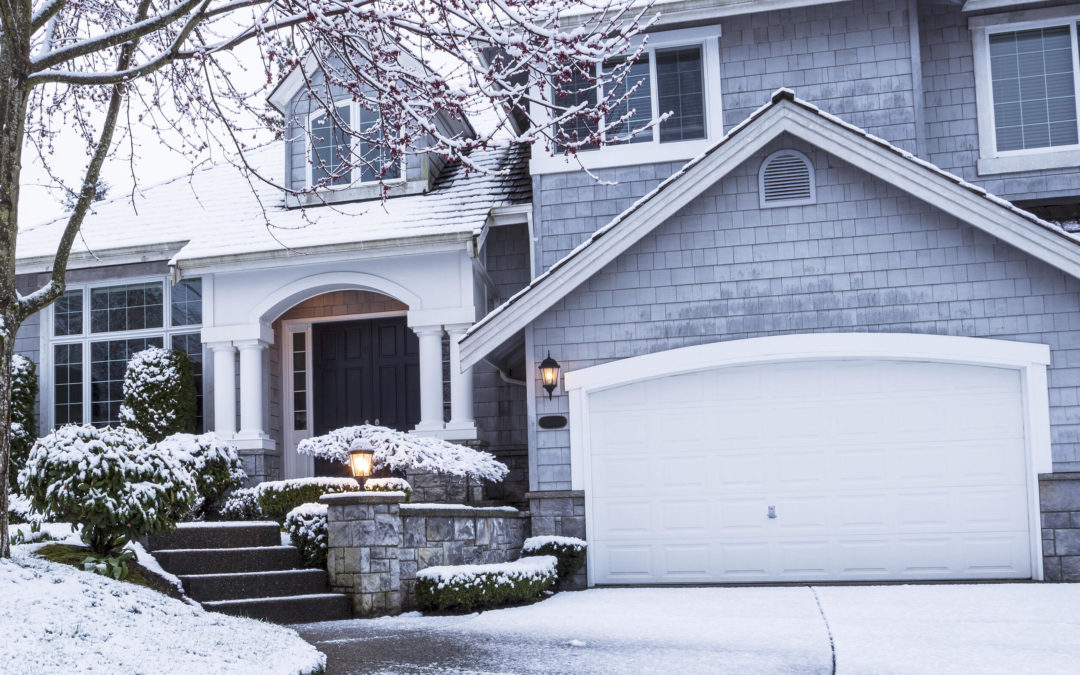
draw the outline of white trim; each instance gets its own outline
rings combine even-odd
[[[1080,19],[1080,12],[1074,4],[1068,6],[1028,10],[970,18],[968,24],[972,36],[979,152],[976,168],[978,176],[1074,167],[1080,166],[1080,142],[1070,145],[1003,151],[997,151],[992,82],[989,51],[989,39],[992,33],[1061,26],[1069,27],[1072,46],[1074,90],[1074,104],[1077,110],[1078,138],[1080,138],[1080,58],[1078,54],[1077,23]]]
[[[761,163],[758,174],[759,207],[763,209],[816,204],[816,172],[813,162],[803,153],[797,150],[789,149],[782,149],[769,154]],[[778,200],[766,202],[765,197],[765,188],[764,179],[766,168],[774,159],[782,155],[792,155],[800,159],[807,168],[810,194],[808,198],[801,198]]]
[[[870,333],[811,333],[717,342],[632,357],[566,373],[564,383],[570,397],[571,489],[586,491],[585,505],[587,523],[593,518],[588,488],[591,482],[588,399],[594,393],[615,387],[667,376],[744,365],[829,360],[877,360],[934,362],[1003,368],[1017,371],[1022,382],[1031,560],[1033,579],[1043,579],[1038,474],[1052,471],[1046,368],[1050,361],[1050,347],[1044,344],[1015,342],[1006,340],[918,334]]]
[[[580,151],[570,158],[551,147],[551,153],[540,148],[534,150],[530,163],[530,174],[541,174],[580,171],[582,167],[592,169],[640,165],[643,153],[647,153],[650,163],[685,161],[700,154],[723,134],[721,75],[719,44],[721,30],[719,25],[708,26],[649,34],[647,48],[643,51],[649,57],[651,114],[649,119],[656,119],[660,113],[658,109],[656,66],[656,52],[686,47],[699,46],[702,51],[703,100],[705,107],[705,136],[700,139],[660,143],[658,126],[648,130],[654,138],[648,142],[624,143]],[[646,118],[636,116],[631,122],[632,127],[646,124]],[[547,109],[536,111],[542,122],[550,119]],[[631,40],[633,50],[640,45],[642,37]]]
[[[505,340],[531,322],[666,220],[781,134],[788,133],[827,152],[969,224],[1080,279],[1080,258],[1076,239],[1037,224],[1006,205],[965,186],[945,174],[896,151],[808,108],[805,104],[782,99],[765,110],[734,137],[718,144],[710,153],[664,183],[598,232],[603,236],[609,227],[620,230],[617,235],[591,237],[499,308],[483,319],[461,342],[463,366],[475,365]]]
[[[1019,7],[1027,5],[1037,4],[1046,0],[965,0],[963,5],[961,11],[965,13],[985,11],[999,9]]]
[[[658,2],[645,13],[642,21],[647,21],[653,17],[660,15],[653,28],[662,28],[669,25],[684,25],[690,23],[714,21],[720,18],[755,13],[761,13],[827,4],[836,4],[842,0],[755,0],[751,2],[744,0],[677,0],[670,2]],[[582,12],[578,14],[568,14],[563,19],[564,29],[573,29],[595,16],[595,12]]]
[[[254,305],[248,317],[249,323],[273,321],[291,307],[303,301],[327,292],[346,290],[362,290],[373,291],[393,298],[407,305],[411,311],[423,308],[420,297],[404,287],[386,278],[366,273],[350,271],[341,271],[317,274],[292,281],[269,292]]]

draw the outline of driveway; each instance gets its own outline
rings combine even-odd
[[[771,673],[833,673],[851,673],[1075,673],[1080,662],[1080,584],[985,584],[971,585],[601,589],[559,594],[536,605],[453,617],[425,617],[418,615],[295,626],[300,634],[329,656],[329,673]]]

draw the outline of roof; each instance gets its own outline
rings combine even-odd
[[[223,162],[140,190],[133,202],[129,194],[95,203],[73,248],[73,263],[119,251],[142,251],[179,265],[224,257],[280,255],[290,249],[304,249],[410,238],[479,233],[493,208],[528,202],[531,197],[527,147],[515,146],[472,153],[477,164],[490,172],[468,174],[458,163],[445,168],[433,189],[427,193],[362,202],[286,209],[283,191],[252,176],[249,180],[233,163]],[[65,217],[21,229],[16,247],[19,266],[49,265],[66,221]],[[280,181],[285,152],[278,142],[248,153],[246,160],[264,176]]]
[[[1080,277],[1080,237],[1038,217],[903,150],[796,97],[788,88],[775,92],[770,101],[728,132],[723,138],[601,228],[536,279],[474,325],[460,340],[462,368],[473,366],[680,209],[782,133],[788,133],[862,169],[984,231],[1076,277]]]

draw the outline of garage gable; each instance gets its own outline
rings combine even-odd
[[[461,341],[462,368],[471,367],[566,296],[684,207],[779,137],[786,134],[842,160],[907,193],[1075,277],[1080,277],[1080,259],[1076,237],[998,198],[800,100],[788,90],[780,90],[771,101],[730,132],[710,150],[694,160],[593,235],[529,285],[474,325]]]

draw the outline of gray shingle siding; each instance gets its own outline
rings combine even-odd
[[[1054,470],[1080,470],[1080,281],[804,143],[784,137],[705,192],[533,323],[533,356],[539,360],[550,349],[567,372],[617,359],[708,342],[793,333],[862,331],[932,333],[1047,343],[1053,351],[1049,378]],[[807,152],[816,166],[817,205],[759,210],[756,173],[766,153],[787,146]],[[537,489],[569,489],[569,432],[537,430],[536,453]],[[537,384],[536,415],[568,413],[567,398],[561,388],[550,402]]]
[[[992,193],[1011,200],[1030,200],[1066,197],[1080,195],[1080,167],[980,176],[976,172],[976,163],[979,158],[979,145],[972,38],[967,26],[967,19],[954,4],[919,3],[927,140],[928,160],[942,168],[984,187]]]

